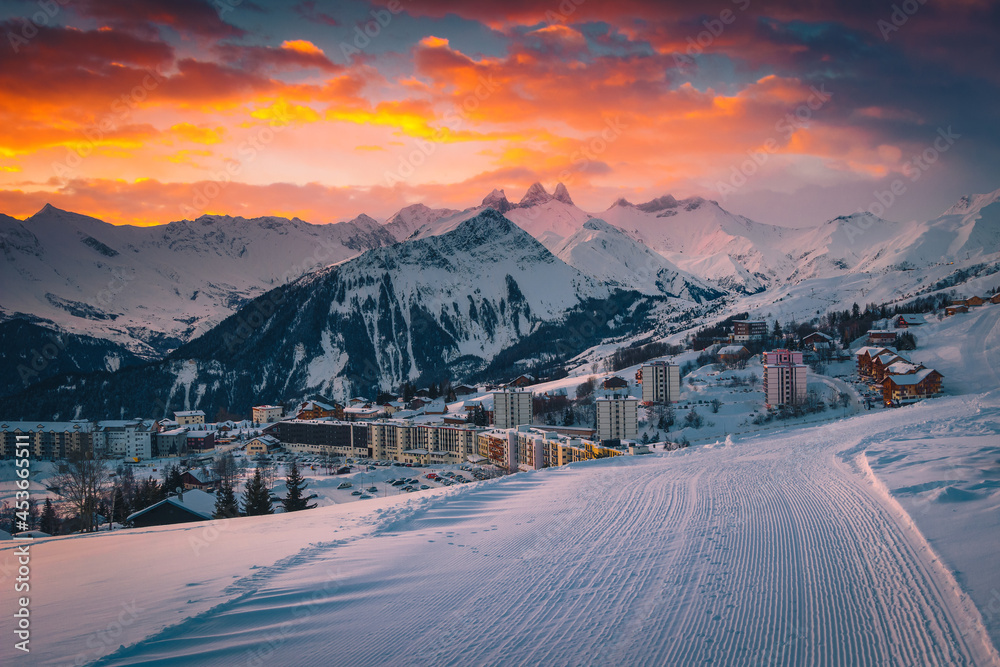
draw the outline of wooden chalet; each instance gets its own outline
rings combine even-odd
[[[957,314],[961,314],[968,313],[968,307],[963,304],[953,304],[945,308],[945,317],[953,316]]]
[[[904,329],[913,326],[919,326],[927,323],[922,314],[900,314],[895,319],[894,324],[897,329],[903,328]]]
[[[212,520],[214,513],[215,497],[211,494],[198,490],[190,490],[178,495],[169,497],[130,515],[126,519],[126,523],[134,527],[143,527]]]
[[[864,377],[871,377],[873,374],[873,360],[880,355],[894,352],[891,348],[874,346],[876,347],[863,347],[856,352],[858,367],[858,375]]]
[[[605,378],[602,383],[602,388],[606,390],[624,389],[628,387],[628,381],[616,375]]]
[[[887,405],[897,405],[909,403],[936,395],[940,393],[943,375],[933,369],[925,368],[913,373],[902,375],[886,375],[882,382],[883,399]]]

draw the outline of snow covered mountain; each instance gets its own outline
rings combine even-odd
[[[585,222],[582,227],[553,250],[554,254],[568,264],[604,283],[637,290],[649,294],[658,294],[685,299],[699,303],[719,297],[725,293],[707,283],[679,269],[668,260],[627,235],[624,231],[602,220],[595,218]]]
[[[385,226],[396,240],[400,241],[410,238],[417,230],[434,223],[442,219],[451,217],[460,212],[452,209],[433,209],[423,204],[415,204],[402,209],[387,220]]]
[[[144,367],[44,383],[11,402],[0,402],[0,409],[19,416],[60,412],[65,417],[68,404],[75,406],[72,414],[159,414],[169,409],[240,410],[253,402],[285,400],[289,396],[319,394],[341,399],[394,388],[406,380],[428,383],[444,378],[503,377],[539,362],[568,358],[610,337],[640,333],[653,326],[647,319],[661,298],[617,290],[564,263],[509,219],[489,208],[446,233],[371,250],[357,258],[312,273],[256,298],[212,330],[175,351],[166,361]]]
[[[225,216],[207,216],[151,227],[115,226],[90,217],[47,207],[23,221],[5,216],[0,220],[0,249],[4,256],[0,276],[4,288],[0,303],[2,319],[22,317],[72,333],[96,336],[114,341],[142,356],[156,357],[207,330],[254,297],[313,270],[395,242],[389,230],[364,214],[345,223],[314,225],[301,220],[270,217],[248,219]]]
[[[557,185],[556,195],[549,194],[539,182],[531,185],[518,204],[511,204],[503,190],[495,189],[483,199],[481,205],[461,212],[442,211],[441,215],[427,215],[429,221],[406,238],[424,238],[453,231],[460,224],[487,209],[491,209],[501,213],[552,251],[564,240],[572,235],[592,216],[576,206],[573,202],[565,186],[561,183]]]
[[[780,248],[784,239],[795,235],[797,230],[757,223],[747,218],[729,213],[715,202],[698,197],[680,200],[668,195],[637,206],[621,198],[599,217],[620,228],[687,272],[712,281],[724,288],[751,293],[763,290],[775,280],[789,274],[793,267],[792,261]]]

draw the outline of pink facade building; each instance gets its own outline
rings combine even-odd
[[[763,385],[767,406],[796,405],[805,402],[808,367],[802,363],[803,357],[801,352],[796,352],[785,349],[780,349],[763,353],[763,362],[764,374]]]

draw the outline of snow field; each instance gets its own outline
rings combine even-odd
[[[805,427],[653,456],[617,458],[516,475],[424,494],[314,510],[300,515],[237,519],[194,559],[187,539],[206,525],[151,529],[35,543],[39,566],[36,611],[40,638],[39,664],[66,664],[66,656],[118,613],[123,591],[142,591],[137,606],[147,609],[118,642],[126,646],[97,664],[516,664],[871,664],[976,665],[1000,664],[973,603],[989,592],[963,589],[934,549],[858,461],[859,454],[884,442],[932,431],[949,422],[995,432],[1000,396],[988,395],[972,402],[956,397],[856,417],[821,427]],[[966,536],[996,545],[997,532]]]

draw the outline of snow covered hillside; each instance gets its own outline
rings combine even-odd
[[[271,664],[533,664],[845,664],[1000,665],[988,632],[998,637],[997,617],[986,612],[997,575],[989,557],[963,562],[961,575],[938,543],[920,533],[926,519],[955,506],[940,500],[926,514],[907,514],[867,465],[866,450],[878,458],[888,443],[901,453],[946,429],[973,448],[995,447],[1000,396],[996,391],[968,400],[948,398],[826,425],[665,453],[584,463],[403,497],[321,508],[302,513],[40,540],[33,545],[32,627],[42,641],[32,645],[34,664],[156,664],[191,665],[262,661]],[[996,525],[970,525],[959,539],[987,550],[997,543]],[[12,573],[13,547],[0,546],[0,566]],[[933,467],[909,467],[911,479],[934,474]],[[996,487],[984,487],[978,497],[996,499]]]
[[[0,282],[5,286],[0,301],[0,312],[5,319],[22,314],[65,331],[111,339],[146,357],[157,357],[217,324],[255,296],[310,272],[396,241],[387,229],[363,214],[350,222],[316,225],[301,220],[270,217],[248,219],[225,216],[207,216],[153,227],[114,226],[96,219],[47,206],[22,222],[4,215],[0,221],[0,247],[5,259],[0,265]]]

